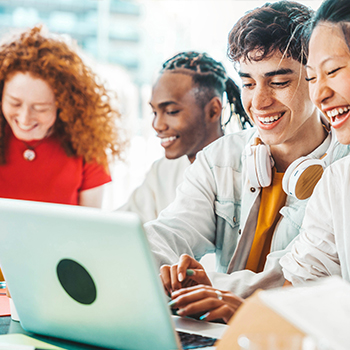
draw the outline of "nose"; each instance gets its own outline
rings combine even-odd
[[[260,85],[256,85],[256,86],[253,91],[252,101],[252,105],[255,110],[263,110],[269,107],[273,104],[274,99],[273,98],[272,91],[268,88],[270,87]]]
[[[163,113],[156,113],[155,111],[153,120],[152,125],[156,132],[159,133],[159,132],[167,130],[168,127]]]
[[[17,117],[18,122],[23,125],[30,125],[30,123],[32,119],[31,115],[31,111],[30,107],[26,106],[22,106],[18,112]]]
[[[310,84],[309,85],[309,90],[310,98],[315,105],[318,106],[325,103],[329,98],[333,96],[334,92],[333,91],[329,86],[324,79],[317,79],[319,80]]]

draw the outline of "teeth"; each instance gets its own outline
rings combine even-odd
[[[24,131],[28,131],[32,129],[38,125],[37,123],[30,125],[21,124],[18,120],[15,120],[16,123],[19,128]]]
[[[346,106],[348,107],[344,107],[336,108],[332,110],[326,112],[326,113],[329,118],[335,117],[342,114],[348,112],[346,111],[350,110],[350,106]]]
[[[177,137],[175,136],[169,136],[171,137],[163,138],[161,140],[161,144],[168,142],[170,142],[176,140]]]
[[[31,130],[34,126],[23,126],[19,125],[19,128],[25,131]]]
[[[258,117],[258,120],[262,123],[271,123],[279,119],[282,115],[282,113],[279,114],[274,116],[264,117]]]

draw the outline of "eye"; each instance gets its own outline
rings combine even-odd
[[[331,75],[335,73],[342,68],[344,67],[339,67],[337,68],[336,68],[328,72],[327,71],[327,75]]]
[[[305,79],[308,83],[309,82],[313,81],[317,78],[313,77],[308,78],[310,77],[305,77]]]
[[[242,81],[242,88],[245,89],[252,89],[255,85],[255,81],[251,79],[245,77],[241,77]]]
[[[175,110],[173,111],[167,111],[167,114],[171,116],[177,115],[180,111],[181,110]]]
[[[50,109],[46,108],[44,109],[34,108],[35,111],[39,113],[43,113],[48,111]]]
[[[287,86],[290,82],[288,79],[287,81],[279,82],[272,82],[271,85],[278,87],[283,87]]]
[[[46,106],[34,105],[33,108],[35,111],[40,113],[49,111],[51,108],[52,107]]]
[[[242,86],[242,88],[247,89],[249,89],[253,88],[254,84],[252,83],[243,83]]]

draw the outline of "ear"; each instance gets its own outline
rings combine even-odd
[[[206,116],[208,121],[209,122],[213,123],[218,122],[220,123],[221,121],[222,103],[219,97],[215,96],[209,101],[205,107]]]

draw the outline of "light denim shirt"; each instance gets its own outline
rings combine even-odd
[[[254,237],[260,204],[260,188],[252,187],[248,179],[246,161],[248,144],[252,143],[257,134],[255,128],[222,137],[198,153],[195,161],[185,172],[184,180],[177,189],[176,200],[160,213],[159,219],[149,222],[144,226],[158,265],[177,263],[180,255],[186,253],[198,260],[207,253],[216,252],[216,272],[208,273],[214,287],[231,291],[245,298],[259,288],[271,288],[283,285],[284,279],[278,260],[286,253],[286,247],[299,233],[303,218],[307,200],[302,201],[288,195],[285,205],[280,211],[281,217],[275,228],[270,251],[263,272],[255,273],[245,269],[246,264]],[[326,150],[331,140],[327,140],[311,153],[313,158],[320,158],[325,152],[332,153],[331,162],[348,154],[350,149],[336,141],[331,142],[330,150]],[[334,137],[331,131],[329,138]]]

